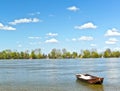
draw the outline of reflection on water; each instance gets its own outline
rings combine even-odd
[[[79,81],[81,80],[76,80],[76,83],[82,88],[84,88],[84,91],[104,91],[103,85],[95,84],[90,84],[85,82]]]
[[[120,79],[119,81],[120,75],[120,59],[71,59],[51,60],[45,60],[41,59],[43,60],[1,60],[0,63],[0,91],[69,91],[67,90],[72,91],[119,91],[120,89]],[[77,74],[78,73],[86,73],[102,77],[104,77],[104,80],[103,85],[93,85],[86,83],[81,82],[77,80],[76,79],[75,74]]]

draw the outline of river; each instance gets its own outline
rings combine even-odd
[[[0,91],[120,91],[120,67],[120,59],[118,58],[113,58],[107,59],[101,58],[103,59],[56,59],[54,60],[50,59],[30,60],[0,60]],[[77,80],[76,79],[75,74],[77,74],[78,73],[86,73],[97,76],[104,77],[104,81],[102,85],[93,85],[81,82]]]

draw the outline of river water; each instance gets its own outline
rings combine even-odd
[[[115,58],[107,59],[102,58],[102,59],[59,59],[54,60],[50,59],[32,60],[0,60],[0,91],[120,91],[120,67],[120,59]],[[102,85],[93,85],[81,82],[77,80],[76,79],[75,74],[77,74],[78,73],[86,73],[97,76],[104,77],[104,81]]]

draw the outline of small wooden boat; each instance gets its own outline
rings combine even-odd
[[[76,74],[76,76],[78,80],[86,82],[92,84],[102,84],[104,79],[104,78],[99,77],[90,75],[88,74]]]

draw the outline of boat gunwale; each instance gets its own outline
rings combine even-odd
[[[102,84],[104,79],[103,77],[100,77],[87,74],[76,74],[77,79],[91,84]],[[85,79],[81,77],[80,79],[80,77],[81,75],[88,76],[92,77],[90,78],[92,79]]]

